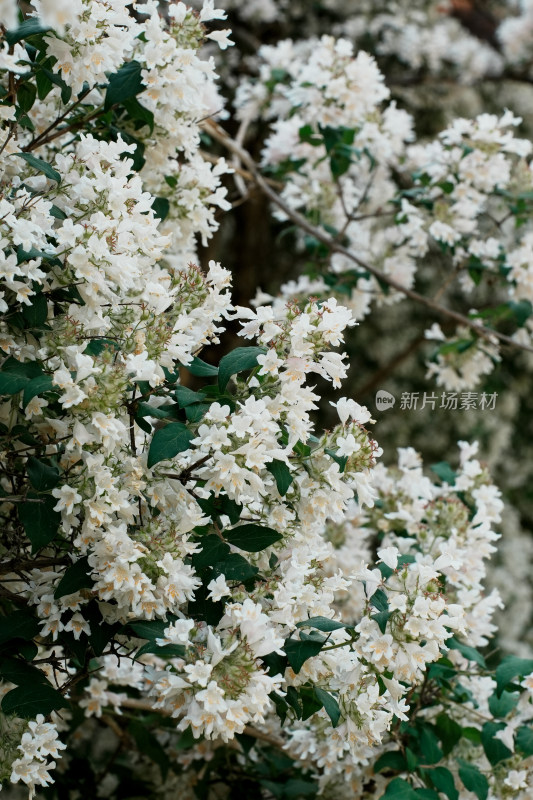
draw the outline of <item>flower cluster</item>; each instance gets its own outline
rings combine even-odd
[[[281,200],[289,210],[274,210],[276,216],[285,221],[293,212],[302,212],[316,228],[336,237],[355,255],[352,259],[346,252],[331,254],[322,276],[302,277],[281,287],[283,300],[301,300],[311,292],[322,298],[335,291],[360,319],[369,313],[372,299],[382,306],[396,302],[404,296],[396,287],[413,288],[416,275],[439,277],[441,263],[445,282],[438,294],[451,287],[482,306],[486,300],[485,283],[498,281],[498,296],[517,320],[516,341],[529,346],[531,333],[527,312],[523,318],[515,310],[517,302],[530,301],[530,271],[528,258],[530,233],[526,214],[531,193],[530,142],[513,134],[521,120],[507,110],[503,115],[481,114],[475,120],[457,119],[431,142],[411,144],[413,119],[393,103],[383,105],[390,95],[374,59],[362,50],[354,57],[350,41],[326,36],[311,42],[285,41],[261,48],[258,81],[243,80],[236,96],[243,121],[262,117],[272,123],[263,151],[263,164],[283,181]],[[499,359],[497,340],[486,337],[482,343],[466,329],[459,329],[455,338],[444,336],[429,373],[447,388],[474,388]],[[527,229],[519,234],[513,220],[521,208],[524,215],[518,222]],[[302,237],[302,244],[317,258],[310,242]],[[478,311],[470,308],[469,316],[475,322]],[[397,172],[404,176],[398,187]]]
[[[319,41],[297,42],[287,41],[259,50],[261,59],[258,83],[244,82],[239,88],[237,100],[243,118],[261,113],[266,119],[275,118],[263,151],[263,165],[281,172],[285,185],[281,196],[291,209],[303,209],[330,232],[337,232],[349,243],[356,243],[360,257],[380,266],[387,275],[408,286],[413,283],[415,267],[412,255],[419,254],[424,241],[404,244],[410,233],[414,241],[419,226],[416,219],[410,219],[407,206],[403,209],[406,216],[403,226],[388,228],[376,224],[395,192],[390,170],[398,167],[406,145],[413,135],[411,117],[392,102],[383,108],[381,104],[391,96],[374,59],[362,50],[355,57],[349,40],[324,36]],[[350,306],[360,318],[367,311],[371,295],[375,291],[386,304],[395,299],[393,293],[385,297],[376,283],[341,256],[334,256],[330,267],[335,274],[345,273]],[[275,214],[285,220],[284,211]],[[301,296],[307,288],[300,286]]]
[[[56,727],[50,723],[45,723],[43,714],[38,714],[35,720],[28,723],[28,729],[23,734],[18,748],[22,756],[13,761],[11,779],[12,783],[23,782],[29,787],[29,798],[34,798],[36,786],[47,786],[53,780],[48,772],[56,766],[55,761],[48,762],[47,757],[60,758],[60,751],[65,749],[66,745],[58,740]]]

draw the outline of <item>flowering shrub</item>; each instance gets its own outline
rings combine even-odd
[[[332,400],[334,423],[323,431],[316,420],[321,397],[347,380],[346,337],[372,304],[385,307],[414,292],[415,274],[432,248],[440,247],[463,294],[474,293],[486,274],[497,274],[502,300],[483,314],[444,309],[460,326],[454,339],[434,323],[426,335],[439,343],[428,372],[447,390],[474,387],[500,357],[502,342],[531,350],[528,210],[531,199],[530,143],[511,132],[519,121],[509,112],[456,121],[432,143],[415,143],[411,117],[393,103],[375,59],[341,36],[264,47],[257,78],[243,77],[234,97],[243,126],[261,118],[271,123],[260,165],[212,119],[224,110],[209,42],[224,52],[234,44],[212,0],[195,10],[178,1],[162,13],[154,1],[132,6],[121,0],[35,1],[24,19],[14,3],[4,2],[0,69],[1,271],[0,462],[1,466],[0,633],[0,775],[9,796],[134,798],[305,797],[417,800],[530,797],[533,748],[533,659],[481,653],[497,630],[493,616],[502,603],[498,590],[485,588],[487,562],[495,551],[503,502],[474,445],[461,440],[457,469],[441,460],[430,477],[413,447],[400,448],[397,465],[384,466],[368,408],[345,396]],[[277,297],[260,294],[250,308],[231,303],[231,272],[198,252],[218,228],[220,212],[232,207],[225,175],[255,181],[274,203],[277,222],[297,224],[296,248],[332,254],[322,274],[285,284]],[[201,351],[221,338],[230,324],[238,328],[239,343],[212,363]],[[224,145],[232,163],[214,153],[213,139]]]

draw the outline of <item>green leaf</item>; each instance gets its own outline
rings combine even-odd
[[[348,459],[346,456],[338,456],[336,451],[329,448],[325,448],[324,452],[328,455],[339,465],[341,473],[344,473]]]
[[[33,447],[41,445],[42,443],[31,435],[29,431],[28,426],[19,425],[15,425],[11,430],[11,436],[19,439],[23,443],[29,445]]]
[[[419,764],[419,759],[409,747],[405,747],[405,752],[407,764],[407,768],[408,772],[414,772]]]
[[[146,654],[155,654],[162,658],[183,658],[186,653],[186,649],[184,645],[171,644],[159,645],[155,641],[151,642],[148,642],[137,650],[135,654],[135,660]]]
[[[217,625],[224,615],[225,603],[222,601],[214,601],[208,598],[208,590],[206,585],[202,584],[194,593],[194,600],[189,602],[188,607],[189,616],[197,620],[203,620],[209,625]]]
[[[213,377],[218,375],[218,368],[201,360],[200,358],[194,357],[191,363],[184,365],[191,374],[196,377]]]
[[[52,205],[50,208],[50,215],[58,219],[63,220],[67,218],[67,216],[64,211],[63,211],[58,207],[56,205]]]
[[[105,338],[94,338],[89,341],[83,353],[93,356],[99,356],[105,351],[117,352],[120,348],[120,344],[113,340]]]
[[[21,362],[14,358],[10,357],[4,361],[0,369],[0,395],[13,395],[20,391],[34,378],[42,374],[39,365],[34,362]]]
[[[185,386],[177,385],[174,393],[180,408],[185,408],[190,405],[204,401],[203,395],[193,391]]]
[[[476,286],[480,284],[482,280],[483,276],[484,268],[482,264],[478,266],[469,266],[468,273],[470,277]]]
[[[56,537],[61,521],[61,514],[53,509],[57,502],[55,498],[49,496],[42,498],[34,498],[34,502],[25,501],[18,506],[18,514],[26,535],[32,544],[32,553],[36,552],[50,543]]]
[[[23,402],[23,406],[26,407],[31,400],[35,397],[43,394],[54,389],[53,381],[51,375],[42,374],[28,381],[24,387]]]
[[[68,703],[60,692],[48,685],[39,682],[20,686],[8,692],[3,698],[1,705],[2,711],[6,714],[14,714],[20,717],[32,719],[41,714],[48,716],[52,711],[69,707]]]
[[[162,780],[165,781],[169,770],[170,764],[169,757],[164,749],[152,732],[147,729],[146,724],[140,721],[132,721],[128,727],[128,731],[135,741],[140,753],[150,759],[159,766],[161,773]]]
[[[0,658],[0,676],[5,680],[18,685],[23,685],[36,682],[50,685],[50,684],[44,672],[21,659],[12,657]]]
[[[48,306],[46,298],[43,294],[40,293],[33,297],[31,306],[24,306],[22,310],[22,314],[30,329],[41,327],[46,321],[48,316]]]
[[[175,404],[171,405],[166,404],[162,406],[155,407],[141,402],[137,405],[135,419],[149,417],[160,419],[164,419],[175,418],[177,407]]]
[[[323,646],[327,641],[327,637],[320,632],[316,630],[311,630],[309,633],[302,630],[300,632],[300,640],[303,641],[308,641],[308,640],[321,643]]]
[[[299,129],[299,133],[300,141],[308,143],[315,147],[320,146],[323,142],[322,137],[318,136],[313,129],[311,125],[307,124]]]
[[[424,772],[428,775],[436,789],[446,795],[451,800],[459,800],[459,793],[455,786],[453,774],[447,768],[441,767],[436,767],[432,769]]]
[[[215,578],[219,575],[224,575],[227,580],[236,580],[241,582],[245,582],[256,576],[259,572],[258,568],[249,563],[244,557],[239,554],[233,553],[223,560],[215,564],[213,570]]]
[[[39,634],[40,631],[37,619],[28,610],[17,610],[4,617],[0,617],[0,645],[12,639],[20,639],[29,641]]]
[[[279,675],[283,676],[287,668],[288,660],[285,655],[274,652],[261,657],[263,663],[267,668],[270,676]]]
[[[445,659],[442,659],[437,662],[430,665],[428,669],[428,677],[433,680],[437,680],[440,685],[448,686],[451,679],[454,678],[457,672],[455,668],[451,667],[444,663]]]
[[[340,708],[337,699],[331,694],[317,687],[315,687],[314,691],[317,698],[323,706],[331,721],[333,728],[337,727],[341,716]]]
[[[211,404],[209,403],[199,403],[190,405],[185,408],[185,412],[187,420],[192,423],[196,423],[200,421],[209,409]]]
[[[509,307],[515,317],[518,326],[522,327],[529,318],[533,312],[533,310],[531,302],[527,300],[521,300],[517,302],[513,301],[509,302]]]
[[[232,525],[236,524],[240,518],[243,510],[243,506],[239,504],[234,500],[221,493],[218,499],[217,509],[218,511],[218,516],[225,515],[228,517]]]
[[[435,722],[436,732],[441,742],[444,756],[447,756],[449,753],[461,738],[462,734],[462,727],[456,722],[444,713],[440,713]]]
[[[302,686],[299,691],[299,698],[301,702],[301,719],[305,721],[311,717],[323,707],[322,701],[318,700],[313,688],[306,686]]]
[[[276,708],[276,713],[281,721],[281,724],[283,724],[287,718],[287,714],[289,707],[286,702],[285,698],[275,692],[270,692],[269,696]]]
[[[203,536],[200,542],[202,550],[192,556],[192,564],[195,570],[200,570],[213,565],[227,556],[231,552],[229,547],[217,534],[210,534],[206,536]]]
[[[323,632],[329,632],[343,628],[350,627],[345,624],[332,619],[321,616],[316,616],[297,623],[296,627],[300,628],[303,627],[311,627]]]
[[[369,600],[370,604],[374,606],[378,611],[383,612],[388,612],[389,606],[388,599],[386,593],[381,589],[377,589]]]
[[[13,395],[21,391],[29,383],[29,379],[23,375],[18,375],[14,373],[4,373],[0,372],[0,395]]]
[[[154,212],[155,217],[162,221],[164,221],[168,215],[170,207],[170,203],[168,199],[163,197],[156,197],[152,204],[152,208]]]
[[[309,640],[304,641],[290,638],[285,641],[284,650],[287,656],[290,665],[295,673],[298,674],[306,660],[318,654],[322,648],[324,642],[320,642]]]
[[[218,384],[221,391],[224,391],[231,376],[240,372],[252,369],[257,366],[257,357],[267,352],[265,347],[250,346],[248,347],[238,347],[223,357],[219,363],[218,376]]]
[[[183,423],[177,422],[169,424],[155,432],[149,450],[147,464],[149,469],[161,461],[171,459],[179,453],[189,449],[190,441],[194,436]]]
[[[43,174],[48,178],[58,183],[61,183],[61,175],[49,164],[30,153],[16,153],[14,155],[23,159],[33,168]]]
[[[458,650],[465,658],[476,663],[482,667],[486,668],[485,660],[478,650],[461,642],[454,637],[452,637],[446,640],[446,646],[452,649]]]
[[[381,796],[380,800],[417,800],[417,796],[412,786],[405,780],[401,778],[395,778],[387,785],[385,793]]]
[[[186,649],[184,645],[170,644],[159,645],[156,640],[165,638],[165,631],[172,623],[166,620],[153,620],[151,621],[136,621],[128,624],[126,627],[132,631],[134,636],[138,638],[147,639],[147,643],[141,646],[137,651],[135,655],[136,659],[145,654],[155,654],[161,657],[183,658],[186,653]]]
[[[30,455],[27,462],[27,469],[29,480],[32,486],[36,491],[41,492],[48,491],[54,488],[58,483],[60,478],[59,471],[56,467],[50,466]]]
[[[276,482],[276,486],[280,495],[284,497],[293,481],[293,477],[289,467],[285,462],[275,459],[273,461],[267,464],[266,468],[273,476]]]
[[[297,719],[301,719],[303,711],[303,706],[297,689],[293,686],[288,686],[286,691],[285,698],[287,703],[294,711],[296,715]],[[279,674],[282,674],[281,670]]]
[[[245,524],[233,529],[224,531],[225,538],[233,545],[247,552],[258,552],[263,550],[282,539],[282,534],[271,528],[251,523]]]
[[[343,126],[338,127],[326,126],[319,126],[320,132],[323,138],[325,147],[328,154],[341,145],[349,145],[353,144],[355,133],[354,129]]]
[[[92,601],[84,607],[83,615],[90,624],[90,633],[88,637],[91,647],[95,656],[100,657],[109,643],[122,627],[120,623],[116,622],[111,624],[104,621],[98,605],[97,601]]]
[[[526,726],[520,726],[517,730],[515,737],[515,746],[527,756],[533,755],[533,728]]]
[[[43,374],[41,368],[35,361],[29,361],[23,362],[9,356],[4,362],[1,367],[1,374],[11,374],[22,375],[30,380]]]
[[[488,722],[483,726],[481,734],[481,739],[484,751],[489,761],[493,766],[501,761],[511,757],[512,753],[503,742],[499,739],[494,738],[495,734],[505,728],[505,723],[498,723]]]
[[[301,779],[291,778],[284,783],[283,790],[284,790],[283,797],[288,799],[313,796],[317,794],[318,790],[317,784],[310,781],[305,781]]]
[[[53,83],[50,79],[42,69],[37,69],[35,76],[37,91],[37,95],[40,101],[45,99],[53,87]]]
[[[533,670],[533,659],[525,659],[510,655],[504,658],[497,668],[495,675],[497,686],[496,690],[498,694],[502,694],[504,687],[518,676],[523,677],[529,675]]]
[[[159,638],[165,638],[164,631],[172,624],[168,620],[156,620],[146,621],[142,620],[130,622],[127,627],[131,629],[136,637],[146,639],[153,642]]]
[[[371,619],[373,619],[377,624],[380,630],[383,635],[386,631],[386,627],[389,620],[393,612],[382,611],[375,614],[371,615]]]
[[[489,710],[494,717],[501,718],[505,718],[516,706],[520,696],[518,692],[512,692],[504,691],[499,697],[496,691],[489,699]]]
[[[293,451],[300,456],[304,458],[308,458],[311,454],[311,447],[299,441],[293,446]]]
[[[17,94],[17,104],[24,113],[30,111],[34,104],[37,94],[37,90],[35,85],[28,82],[20,84]]]
[[[376,761],[373,768],[376,774],[384,770],[391,770],[399,772],[405,771],[406,767],[406,762],[404,757],[400,751],[387,751],[380,756]]]
[[[105,98],[104,109],[107,112],[113,105],[122,104],[127,100],[137,95],[145,89],[142,79],[141,72],[142,68],[139,62],[133,60],[123,65],[117,72],[110,76]]]
[[[481,745],[481,731],[477,728],[466,726],[468,727],[463,728],[462,734],[464,738],[472,742],[477,746]]]
[[[130,99],[122,103],[129,116],[135,123],[135,130],[138,130],[146,124],[149,128],[151,134],[153,132],[154,124],[154,113],[144,106],[135,98],[130,98]]]
[[[469,791],[473,792],[479,800],[487,800],[489,789],[488,779],[482,774],[477,766],[461,759],[456,759],[459,766],[459,776],[465,787]]]
[[[439,762],[443,758],[443,753],[439,745],[437,737],[431,728],[427,725],[423,725],[420,730],[419,743],[421,753],[423,759],[423,763],[432,764]]]
[[[424,787],[415,789],[415,793],[416,797],[422,800],[440,800],[439,794],[435,790]]]
[[[438,462],[438,463],[431,465],[430,469],[443,481],[451,485],[454,485],[456,480],[457,475],[450,466],[447,462]]]
[[[67,595],[72,594],[84,588],[92,589],[93,582],[90,576],[92,569],[88,562],[88,557],[84,556],[68,567],[60,581],[54,593],[54,597],[57,599]]]
[[[240,734],[236,733],[235,737],[243,751],[248,756],[250,752],[256,745],[256,740],[255,738],[244,733]]]
[[[11,46],[33,35],[44,33],[50,30],[50,28],[43,27],[39,19],[35,17],[33,17],[23,21],[18,28],[11,31],[6,31],[5,36],[7,43]]]

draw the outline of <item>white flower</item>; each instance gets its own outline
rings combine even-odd
[[[54,511],[64,511],[68,514],[72,514],[75,507],[82,501],[82,497],[74,487],[65,484],[59,488],[54,488],[52,491],[52,495],[58,499],[58,503],[54,507]]]
[[[214,0],[204,0],[202,8],[200,11],[200,20],[204,22],[215,19],[226,19],[226,13],[224,10],[215,8],[214,5]]]
[[[380,560],[393,570],[397,569],[399,552],[396,547],[392,546],[391,547],[383,548],[379,550],[377,554]]]
[[[225,596],[231,595],[231,591],[227,585],[225,579],[224,575],[220,575],[215,579],[211,580],[207,588],[210,590],[208,596],[211,599],[215,602],[221,599]]]
[[[206,39],[207,38],[217,42],[221,50],[225,50],[230,46],[234,46],[235,43],[229,39],[231,33],[231,29],[225,29],[223,30],[219,30],[213,31],[206,35]]]
[[[186,665],[184,669],[187,674],[188,679],[191,683],[195,683],[203,687],[206,687],[212,672],[213,666],[201,660],[197,660],[195,663]]]
[[[510,770],[507,776],[504,780],[504,784],[509,787],[515,791],[528,788],[528,774],[527,770]]]
[[[90,625],[84,618],[80,612],[76,612],[64,626],[64,630],[72,632],[76,640],[80,639],[81,632],[90,635],[91,631]]]

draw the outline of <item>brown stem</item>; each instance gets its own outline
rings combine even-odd
[[[0,574],[8,574],[20,570],[31,570],[36,568],[60,565],[65,567],[67,564],[67,560],[63,558],[43,558],[30,559],[16,559],[0,564]]]
[[[44,499],[36,498],[28,498],[23,495],[13,495],[7,496],[0,497],[0,502],[3,503],[5,502],[10,503],[20,503],[25,502],[36,503],[40,503],[44,502]]]
[[[46,144],[67,133],[73,132],[82,127],[99,116],[107,112],[102,108],[98,108],[93,112],[77,121],[63,127],[48,135],[40,141],[35,140],[24,147],[22,152],[28,152]]]
[[[194,463],[190,465],[184,469],[179,473],[175,474],[169,473],[159,473],[161,477],[166,477],[170,479],[177,480],[181,482],[184,485],[190,480],[195,469],[199,468],[208,461],[211,457],[211,455],[206,455]]]

